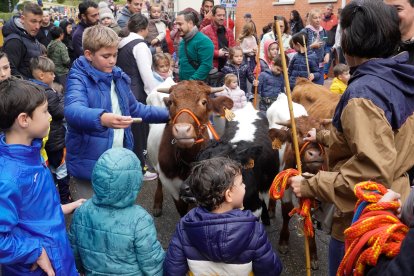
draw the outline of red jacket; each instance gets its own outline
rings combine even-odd
[[[204,17],[201,22],[199,28],[200,30],[207,26],[211,24],[212,20],[208,19],[209,18]],[[228,18],[224,20],[224,26],[228,27],[227,26],[227,20],[229,20],[229,26],[228,24],[229,29],[234,30],[235,23],[234,22],[229,16]]]
[[[327,31],[330,31],[334,26],[338,25],[338,19],[336,15],[334,14],[333,13],[329,19],[322,18],[320,25]]]
[[[212,41],[214,45],[214,51],[213,66],[217,68],[218,67],[219,47],[217,32],[217,26],[216,26],[213,21],[211,24],[205,27],[201,30],[202,33],[209,37]],[[236,46],[233,33],[229,28],[226,28],[226,37],[228,41],[228,48]]]

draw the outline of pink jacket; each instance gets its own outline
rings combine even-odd
[[[226,96],[232,99],[234,103],[233,109],[231,110],[235,110],[243,108],[247,103],[247,99],[245,95],[245,92],[239,88],[239,86],[238,85],[236,89],[231,89],[225,85],[223,86],[225,90],[222,92],[215,93],[216,96]]]

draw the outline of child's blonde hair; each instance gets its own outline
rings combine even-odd
[[[236,75],[231,73],[226,75],[225,74],[224,82],[226,86],[230,86],[228,85],[233,81],[237,81],[238,79]]]
[[[165,53],[158,53],[153,56],[153,65],[154,69],[157,69],[158,66],[160,61],[167,61],[169,65],[170,66],[171,66],[172,58],[168,53],[168,55]]]
[[[93,53],[98,52],[101,48],[112,47],[117,47],[119,43],[119,39],[117,34],[111,28],[100,25],[95,25],[84,30],[82,41],[82,46],[84,51],[88,50]]]
[[[160,11],[162,11],[162,5],[158,3],[153,3],[155,4],[151,4],[150,7],[149,11],[151,12],[152,8],[160,8]]]

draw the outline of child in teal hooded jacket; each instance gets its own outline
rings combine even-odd
[[[79,272],[88,275],[159,275],[163,274],[162,266],[165,254],[157,238],[156,231],[152,217],[140,206],[135,204],[136,197],[142,185],[142,172],[139,160],[132,151],[122,148],[112,148],[103,153],[96,163],[92,173],[92,184],[94,192],[93,197],[80,206],[74,214],[70,230],[69,237],[75,257],[77,267]]]

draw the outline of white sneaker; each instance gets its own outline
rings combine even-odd
[[[147,172],[144,174],[143,180],[146,181],[154,180],[158,178],[158,174],[157,173],[153,173],[149,171],[145,171]]]

